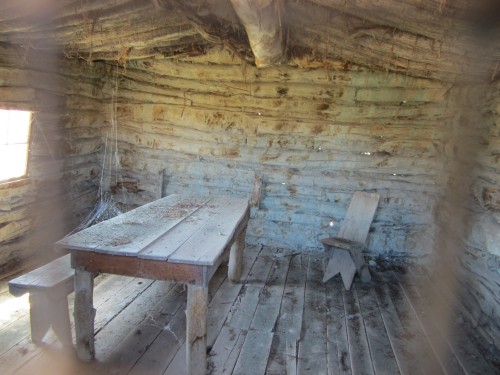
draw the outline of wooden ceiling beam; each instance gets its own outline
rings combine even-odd
[[[245,29],[255,58],[255,63],[257,67],[263,67],[281,63],[284,59],[283,38],[281,15],[283,11],[283,0],[231,0],[234,9]]]

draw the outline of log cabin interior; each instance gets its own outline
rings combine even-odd
[[[70,233],[173,194],[242,198],[251,201],[241,281],[233,284],[227,277],[227,266],[224,262],[209,282],[206,342],[207,365],[200,361],[198,373],[227,374],[494,374],[500,371],[500,9],[496,0],[3,0],[0,5],[0,274],[0,371],[5,374],[180,374],[185,372],[186,290],[180,283],[102,273],[94,279],[95,333],[95,361],[80,361],[51,330],[37,346],[31,337],[29,296],[13,297],[6,282],[60,257],[53,244]],[[357,275],[348,291],[337,276],[322,282],[328,257],[320,240],[337,235],[354,193],[361,191],[380,195],[363,251],[372,278],[364,284]],[[74,292],[67,295],[72,326]]]

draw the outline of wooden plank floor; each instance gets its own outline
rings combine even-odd
[[[208,342],[209,352],[208,374],[379,374],[498,374],[500,358],[484,355],[486,348],[471,337],[465,323],[459,324],[454,316],[454,333],[448,338],[441,335],[442,327],[438,327],[426,311],[426,296],[396,268],[382,267],[372,269],[373,281],[364,285],[356,278],[351,291],[344,290],[339,275],[325,284],[321,282],[326,262],[323,253],[299,253],[273,248],[247,247],[245,254],[245,265],[241,282],[236,284],[227,281],[227,267],[222,266],[212,279],[209,290]],[[4,287],[0,297],[0,374],[171,374],[180,375],[184,373],[186,288],[181,285],[158,281],[101,274],[96,280],[94,304],[97,309],[96,322],[96,361],[85,363],[76,360],[73,351],[65,352],[51,333],[47,334],[43,347],[34,346],[29,339],[29,308],[26,296],[19,298],[11,297]]]

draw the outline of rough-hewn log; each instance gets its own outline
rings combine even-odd
[[[201,375],[206,373],[206,362],[207,322],[208,300],[208,286],[188,285],[186,316],[186,369],[188,374],[193,375]]]
[[[454,109],[447,98],[448,87],[435,81],[387,73],[371,73],[361,68],[346,71],[342,64],[306,69],[279,66],[260,69],[249,66],[242,68],[224,52],[213,51],[199,62],[131,61],[120,80],[116,118],[120,125],[116,134],[121,156],[121,167],[127,182],[117,187],[117,197],[139,203],[152,199],[159,183],[154,177],[163,174],[162,189],[163,195],[189,190],[205,194],[230,194],[251,197],[256,169],[262,174],[261,201],[249,227],[249,241],[309,249],[318,248],[317,238],[325,236],[342,220],[345,208],[353,191],[371,189],[384,192],[380,211],[368,242],[370,251],[381,249],[399,254],[404,247],[410,256],[422,256],[428,253],[430,237],[425,242],[423,234],[432,231],[429,222],[436,190],[437,171],[448,148],[442,141],[449,121],[454,118]]]
[[[428,26],[432,32],[420,34],[416,31],[421,25],[415,22],[415,18],[426,17],[427,10],[420,14],[415,8],[414,12],[400,13],[391,7],[398,8],[405,5],[390,1],[389,6],[389,16],[403,18],[395,28],[391,22],[378,19],[371,21],[370,10],[375,6],[365,2],[357,2],[356,6],[360,8],[359,15],[349,14],[337,10],[343,6],[334,1],[332,7],[326,2],[320,6],[313,6],[307,2],[293,2],[288,4],[286,21],[290,28],[290,44],[312,50],[318,60],[335,57],[366,66],[376,67],[381,70],[407,72],[414,76],[437,79],[454,82],[476,80],[489,81],[500,55],[498,43],[473,38],[473,31],[470,26],[455,18],[449,23],[450,31],[446,27],[446,22],[437,21],[444,15],[438,15],[428,18],[435,26]],[[375,18],[381,12],[373,12]],[[472,38],[466,38],[463,34],[467,34]],[[445,36],[438,37],[439,32]],[[441,23],[441,28],[436,28]]]
[[[283,42],[283,34],[281,17],[283,12],[283,0],[277,0],[257,1],[239,0],[231,0],[234,9],[245,28],[253,52],[255,56],[255,63],[258,68],[281,63],[284,59]]]
[[[77,225],[95,202],[100,169],[99,152],[102,148],[102,129],[105,124],[101,109],[101,101],[97,98],[102,91],[98,68],[76,62],[65,64],[64,75],[57,71],[58,61],[57,57],[40,54],[36,64],[32,64],[31,57],[23,59],[22,50],[3,44],[0,48],[0,107],[37,110],[33,116],[28,177],[19,181],[1,182],[0,187],[0,261],[0,278],[24,270],[54,257],[52,243]],[[79,110],[86,101],[91,101],[93,111]]]
[[[63,50],[67,57],[84,59],[90,62],[98,60],[124,61],[149,57],[156,58],[202,57],[211,47],[222,47],[231,52],[246,64],[252,49],[258,66],[272,62],[280,62],[287,54],[289,64],[299,64],[305,67],[331,64],[332,60],[341,61],[347,68],[353,64],[402,73],[406,75],[437,79],[449,82],[479,80],[496,80],[499,75],[498,63],[500,56],[495,19],[499,7],[492,1],[392,0],[383,2],[331,0],[307,0],[298,2],[285,2],[281,0],[250,1],[234,0],[234,6],[247,30],[251,49],[247,45],[230,0],[213,1],[199,0],[183,1],[171,0],[141,1],[137,0],[91,1],[84,4],[75,0],[56,2],[45,0],[43,10],[33,12],[36,7],[27,7],[18,1],[6,0],[3,4],[6,13],[0,22],[0,40],[21,45],[25,48],[24,59],[42,49],[59,52]],[[286,15],[280,9],[286,3]]]

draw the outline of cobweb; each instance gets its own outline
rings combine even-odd
[[[68,235],[78,232],[97,223],[111,218],[123,213],[121,206],[113,197],[112,188],[113,186],[116,193],[122,192],[123,196],[120,202],[126,202],[125,191],[117,187],[124,187],[120,169],[120,161],[118,147],[118,140],[116,114],[117,110],[118,76],[118,67],[115,67],[113,78],[113,86],[111,95],[110,112],[110,122],[111,126],[106,133],[100,180],[98,192],[98,199],[96,204],[92,210],[82,222],[71,232]]]

